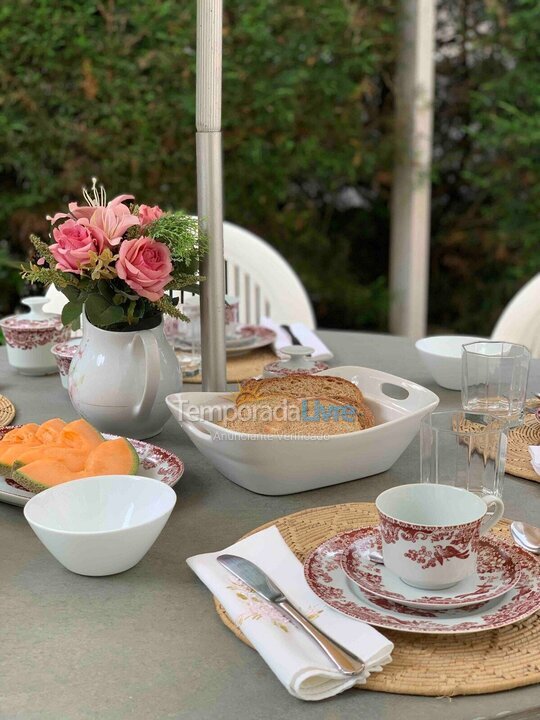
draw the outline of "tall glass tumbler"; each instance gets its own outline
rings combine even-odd
[[[477,413],[488,413],[508,420],[513,424],[517,424],[523,420],[524,415],[530,356],[529,350],[524,346],[507,342],[484,341],[464,344],[462,354],[462,406],[465,411]]]
[[[459,411],[434,412],[422,420],[420,432],[421,468],[421,482],[446,484],[467,490],[481,496],[493,494],[502,497],[507,447],[507,437],[508,423],[489,414],[478,414]]]

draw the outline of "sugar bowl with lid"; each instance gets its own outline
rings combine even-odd
[[[8,361],[11,366],[23,375],[45,375],[57,372],[57,366],[55,358],[51,353],[51,349],[54,344],[68,339],[71,331],[62,324],[60,315],[44,313],[43,306],[49,301],[45,296],[23,298],[21,302],[30,308],[30,312],[8,316],[0,320],[0,325],[6,341]]]
[[[283,376],[291,374],[304,374],[313,375],[329,368],[326,363],[312,359],[313,348],[300,345],[292,345],[281,348],[279,352],[283,355],[288,356],[285,360],[277,360],[265,365],[264,370],[263,377],[267,378]]]

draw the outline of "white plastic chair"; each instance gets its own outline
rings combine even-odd
[[[266,242],[251,232],[235,224],[225,221],[224,226],[224,248],[226,264],[226,273],[227,293],[239,298],[240,323],[257,324],[263,315],[270,317],[279,324],[301,322],[312,330],[316,326],[314,313],[307,294],[299,278],[282,256]],[[66,301],[64,295],[51,286],[46,294],[50,301],[45,307],[45,311],[60,313]]]
[[[282,256],[266,242],[251,232],[235,224],[225,221],[224,226],[224,248],[226,264],[227,294],[239,297],[240,315],[240,323],[257,323],[262,315],[269,316],[278,324],[300,322],[313,330],[316,326],[314,313],[307,294],[299,278]]]
[[[523,286],[505,308],[498,320],[492,333],[491,339],[516,343],[524,345],[529,349],[533,358],[540,358],[540,272]]]

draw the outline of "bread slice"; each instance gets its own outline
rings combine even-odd
[[[305,399],[293,398],[282,398],[275,395],[263,397],[237,407],[237,413],[229,414],[227,418],[217,424],[223,427],[238,432],[252,434],[322,437],[358,431],[365,427],[366,419],[354,410],[351,404],[341,404],[322,398]]]
[[[325,398],[353,405],[361,406],[364,402],[363,395],[356,385],[346,379],[333,376],[295,374],[286,376],[273,378],[251,379],[242,384],[237,400],[237,404],[252,401],[262,396],[276,395],[295,398]]]
[[[373,414],[356,385],[340,377],[299,374],[258,380],[252,379],[243,383],[235,401],[235,408],[220,425],[232,430],[253,434],[319,436],[333,435],[352,432],[372,427],[375,423]]]

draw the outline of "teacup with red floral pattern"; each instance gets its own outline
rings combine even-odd
[[[381,534],[384,565],[404,582],[414,587],[437,590],[453,586],[476,571],[478,539],[490,530],[503,515],[504,507],[501,499],[493,495],[478,496],[468,491],[447,485],[422,483],[397,486],[385,491],[377,497],[376,505],[380,520],[379,529]]]

